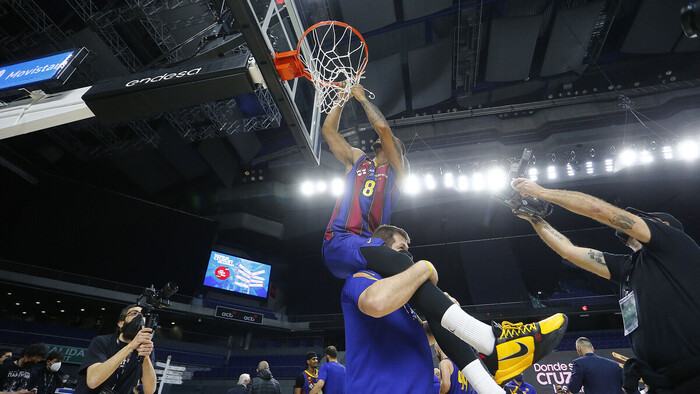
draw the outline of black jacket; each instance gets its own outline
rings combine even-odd
[[[249,386],[249,392],[252,394],[281,394],[281,390],[279,382],[273,378],[271,373],[269,369],[258,371],[257,376],[253,378],[251,383]]]

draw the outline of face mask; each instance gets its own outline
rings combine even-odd
[[[50,366],[50,370],[53,372],[57,372],[60,368],[61,366],[61,362],[56,362]]]
[[[143,324],[143,316],[139,314],[132,319],[129,323],[125,323],[120,330],[125,339],[132,340],[137,334],[140,330]]]
[[[405,250],[402,250],[398,251],[398,252],[403,254],[407,256],[413,261],[413,257],[411,253],[409,251]]]

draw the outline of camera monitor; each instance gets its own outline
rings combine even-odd
[[[263,298],[267,298],[271,266],[269,265],[249,260],[215,251],[212,251],[210,257],[203,284],[206,286],[229,291]]]

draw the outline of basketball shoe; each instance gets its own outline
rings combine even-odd
[[[480,355],[488,369],[494,375],[494,379],[499,385],[517,375],[552,351],[559,343],[563,337],[569,320],[566,315],[559,313],[535,323],[524,324],[520,323],[512,323],[505,321],[500,325],[492,321],[492,328],[496,338],[494,351],[488,356]]]

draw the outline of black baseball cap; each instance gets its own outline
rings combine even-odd
[[[314,352],[308,352],[306,355],[306,360],[309,360],[315,357],[317,357],[316,353]]]
[[[518,374],[520,375],[516,375],[513,379],[516,381],[521,382],[523,381],[523,374]]]

